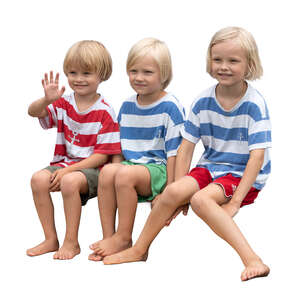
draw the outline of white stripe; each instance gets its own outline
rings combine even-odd
[[[84,158],[88,157],[94,153],[94,146],[86,147],[80,147],[76,145],[72,144],[67,141],[66,142],[67,156],[71,157],[72,159],[78,157]]]
[[[82,135],[90,135],[97,134],[101,130],[102,126],[100,122],[81,123],[75,121],[67,115],[65,110],[60,108],[58,108],[58,116],[59,120],[63,120],[64,121],[64,125],[68,127],[70,129],[69,130],[77,132]]]
[[[248,115],[226,116],[221,115],[216,112],[207,110],[203,110],[196,116],[192,119],[201,120],[201,123],[210,123],[216,126],[217,126],[228,129],[237,128],[243,128],[248,126],[249,125],[245,124],[245,120],[251,119]],[[194,123],[194,121],[192,121],[198,128],[199,126],[199,121]]]
[[[235,141],[229,140],[231,141],[226,141],[212,137],[213,136],[203,136],[205,135],[201,136],[201,137],[203,144],[204,144],[218,152],[234,153],[239,154],[249,154],[248,141]]]
[[[182,137],[191,142],[195,144],[197,144],[200,139],[195,137],[184,130],[184,127],[182,127],[180,132],[181,132]]]
[[[166,120],[170,119],[169,120],[170,124],[167,126],[174,126],[174,122],[171,119],[167,113],[165,113],[154,115],[148,115],[150,116],[142,115],[132,115],[127,112],[123,114],[122,113],[121,125],[124,127],[130,127],[147,128],[151,128],[166,124]]]
[[[173,138],[176,138],[180,136],[180,130],[183,125],[184,124],[179,124],[177,125],[172,127],[168,129],[167,134],[165,140],[167,141]]]
[[[48,106],[48,107],[51,113],[53,121],[56,127],[57,125],[57,118],[54,107],[52,106],[54,105],[52,105]]]
[[[262,149],[271,148],[272,146],[271,147],[271,142],[267,142],[265,143],[259,143],[253,144],[249,146],[249,151],[257,149]]]
[[[126,150],[139,152],[146,151],[147,151],[148,153],[149,149],[154,150],[165,150],[165,144],[163,139],[162,138],[158,139],[156,138],[152,140],[135,140],[123,139],[121,140],[122,148]]]
[[[260,132],[265,131],[271,131],[271,125],[270,120],[262,120],[257,122],[256,122],[251,126],[250,124],[249,131],[249,135]]]
[[[97,136],[97,144],[114,143],[118,143],[120,140],[120,133],[118,132],[110,132],[108,133],[102,134]]]

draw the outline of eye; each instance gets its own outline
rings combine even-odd
[[[232,63],[236,63],[240,61],[236,59],[235,59],[230,59],[231,64]]]
[[[85,75],[90,75],[92,73],[87,71],[82,73]]]
[[[215,62],[220,62],[222,60],[220,58],[216,57],[212,59],[214,63]]]
[[[137,71],[134,69],[130,69],[129,72],[131,74],[135,74]]]
[[[149,70],[148,70],[143,71],[147,74],[153,74],[153,71]]]

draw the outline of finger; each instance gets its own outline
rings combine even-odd
[[[53,71],[50,71],[50,83],[53,83]]]
[[[44,81],[47,86],[49,84],[48,75],[46,72],[44,75]]]
[[[58,84],[59,82],[59,73],[56,73],[55,79],[55,83]]]
[[[183,209],[179,208],[174,212],[174,213],[172,217],[174,220],[176,218],[181,211]]]
[[[44,89],[45,87],[45,82],[43,78],[42,80],[42,85]]]

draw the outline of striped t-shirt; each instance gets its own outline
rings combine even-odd
[[[271,168],[270,154],[271,140],[271,127],[268,110],[264,99],[258,91],[248,84],[247,92],[234,108],[229,111],[225,111],[216,99],[215,92],[216,85],[203,92],[192,104],[189,116],[181,132],[183,137],[191,142],[196,143],[201,139],[204,146],[205,150],[197,165],[199,167],[204,167],[209,170],[213,179],[223,176],[229,173],[238,177],[242,177],[247,163],[249,159],[250,151],[254,149],[265,149],[264,162],[253,186],[259,190],[263,188],[270,172]]]
[[[182,139],[180,133],[180,129],[184,122],[185,116],[184,108],[174,96],[170,94],[166,95],[151,105],[143,106],[139,105],[137,101],[137,95],[132,96],[123,103],[120,109],[118,119],[120,130],[122,153],[126,160],[136,163],[145,163],[166,164],[168,158],[177,155],[177,151]]]
[[[119,128],[114,111],[104,100],[102,96],[86,111],[80,113],[77,107],[73,93],[57,100],[47,107],[48,116],[39,119],[41,126],[45,129],[57,127],[57,136],[54,155],[51,165],[59,165],[64,167],[70,165],[88,157],[94,153],[109,154],[117,154],[121,153]]]

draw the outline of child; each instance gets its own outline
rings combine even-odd
[[[178,151],[176,162],[175,182],[166,188],[152,211],[138,240],[133,247],[125,251],[105,258],[103,263],[110,264],[146,260],[149,246],[169,218],[176,216],[183,206],[189,203],[196,214],[210,226],[213,231],[232,246],[237,252],[245,265],[245,269],[241,276],[242,280],[268,275],[269,269],[255,253],[251,248],[237,226],[232,219],[241,206],[253,203],[259,192],[263,187],[270,172],[270,166],[269,147],[271,147],[271,136],[269,116],[264,99],[246,80],[253,80],[259,78],[262,74],[262,70],[255,41],[251,35],[242,28],[230,27],[221,30],[214,35],[208,49],[207,62],[207,72],[218,81],[217,85],[203,92],[192,105],[189,117],[182,131],[183,141]],[[188,174],[195,146],[201,138],[204,145],[205,151],[196,167]]]
[[[49,79],[46,73],[42,82],[45,96],[29,105],[28,114],[39,119],[41,125],[45,130],[57,126],[57,138],[54,156],[51,166],[36,173],[32,176],[31,184],[34,201],[45,236],[45,240],[37,246],[27,250],[28,256],[34,256],[58,250],[54,255],[54,259],[70,259],[81,252],[78,240],[78,233],[81,211],[81,205],[85,205],[89,199],[96,196],[99,170],[109,159],[109,155],[121,153],[118,125],[114,111],[97,91],[98,85],[110,77],[112,70],[112,64],[110,55],[104,46],[96,41],[80,41],[70,48],[64,60],[64,72],[67,76],[69,85],[74,92],[70,95],[62,96],[66,88],[59,89],[59,74],[54,78],[51,70]],[[64,242],[60,249],[54,221],[54,209],[51,198],[50,192],[61,191],[64,203],[66,223],[66,232]]]
[[[121,107],[118,118],[120,129],[122,152],[125,161],[121,162],[122,158],[119,158],[119,163],[112,164],[105,166],[99,177],[99,187],[98,198],[100,215],[103,233],[103,239],[89,246],[94,252],[89,256],[89,260],[100,260],[105,256],[118,252],[132,246],[132,233],[137,205],[138,202],[152,201],[157,200],[157,195],[169,184],[174,181],[175,159],[178,148],[181,142],[180,129],[184,121],[184,109],[173,95],[164,91],[172,77],[171,57],[166,44],[154,38],[148,38],[142,40],[133,46],[129,53],[127,61],[127,70],[131,87],[138,93],[126,100]],[[118,207],[118,227],[115,233],[115,216]]]

